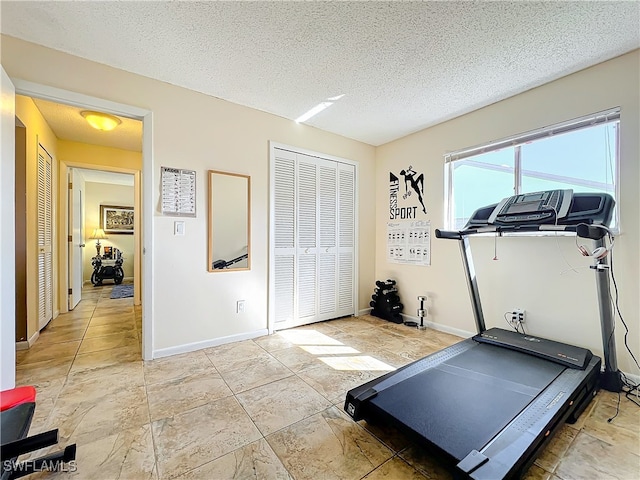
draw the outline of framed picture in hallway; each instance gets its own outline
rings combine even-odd
[[[120,206],[100,205],[100,225],[106,234],[133,234],[134,230],[134,207]]]

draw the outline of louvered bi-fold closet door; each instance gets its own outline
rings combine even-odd
[[[355,166],[276,148],[272,167],[274,252],[273,260],[272,299],[274,306],[272,313],[274,330],[292,327],[355,313],[355,265],[354,260],[355,238]]]
[[[317,316],[318,272],[317,273],[318,261],[318,171],[316,159],[305,155],[297,155],[297,241],[296,249],[297,269],[297,290],[296,294],[298,307],[297,320],[299,324],[306,324],[315,321]]]
[[[273,208],[273,244],[274,255],[272,268],[274,273],[271,287],[273,291],[271,297],[274,304],[273,309],[273,320],[275,329],[293,327],[296,314],[295,289],[296,285],[296,158],[296,154],[288,151],[275,149],[274,163],[272,168]]]
[[[339,163],[337,174],[337,192],[338,200],[337,211],[338,217],[337,224],[338,228],[337,243],[337,300],[336,317],[353,314],[356,308],[355,273],[355,165]]]
[[[318,271],[317,277],[318,293],[318,320],[324,320],[336,317],[338,286],[337,242],[338,234],[338,198],[337,193],[338,181],[337,174],[339,165],[335,162],[317,158],[318,190],[317,194],[318,204],[318,249],[317,253]]]
[[[37,218],[38,254],[38,317],[39,329],[44,328],[53,317],[53,281],[52,242],[53,238],[52,215],[52,191],[53,173],[52,158],[40,144],[38,149],[37,182],[37,206],[38,210]]]

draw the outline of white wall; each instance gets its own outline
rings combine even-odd
[[[406,313],[416,316],[417,295],[429,294],[430,319],[446,328],[474,333],[475,327],[458,244],[454,241],[435,239],[434,229],[444,227],[444,154],[616,106],[621,106],[621,142],[620,195],[621,234],[616,240],[614,252],[614,270],[620,293],[620,309],[630,329],[629,344],[636,355],[640,354],[639,253],[640,216],[639,183],[640,53],[636,51],[558,80],[503,101],[380,147],[376,151],[377,184],[376,278],[397,278]],[[503,238],[498,240],[498,261],[494,261],[494,238],[475,238],[471,240],[485,320],[488,326],[506,326],[502,314],[516,306],[527,310],[527,332],[590,348],[596,354],[603,355],[594,273],[587,267],[592,263],[576,250],[574,238],[529,238]],[[425,200],[432,227],[432,265],[428,267],[397,266],[386,261],[385,239],[389,200],[389,171],[398,171],[409,164],[425,174]],[[616,326],[619,368],[631,373],[638,373],[623,345],[624,326],[618,322]]]
[[[153,112],[153,170],[142,175],[152,175],[154,206],[144,206],[145,211],[153,210],[154,237],[143,239],[147,254],[152,256],[153,274],[154,350],[167,349],[260,331],[267,328],[269,140],[353,160],[359,162],[360,185],[366,187],[375,183],[374,147],[235,104],[78,58],[9,37],[2,36],[2,62],[9,76],[147,109]],[[207,273],[207,173],[209,169],[231,171],[250,175],[252,182],[252,259],[250,272]],[[159,211],[160,184],[159,179],[161,166],[195,170],[197,175],[197,218],[185,218],[185,236],[173,236],[174,217],[162,216]],[[359,308],[366,308],[373,283],[374,229],[375,191],[369,188],[361,188],[359,200],[360,235]],[[235,314],[236,299],[246,300],[246,313]]]
[[[15,210],[14,190],[15,168],[15,125],[14,88],[4,69],[0,66],[0,93],[1,97],[0,112],[0,247],[0,359],[1,366],[0,375],[0,391],[15,387],[15,268],[15,241],[14,232]]]
[[[91,260],[96,254],[96,240],[89,239],[95,229],[100,227],[100,205],[121,206],[134,206],[134,187],[130,186],[91,182],[85,182],[85,209],[84,232],[86,244],[83,254],[83,276],[85,282],[89,282],[93,271]],[[101,241],[101,254],[104,254],[104,246],[111,246],[122,251],[124,259],[123,267],[125,278],[133,277],[133,265],[136,260],[134,256],[134,236],[130,234],[113,234],[107,233],[107,239]]]

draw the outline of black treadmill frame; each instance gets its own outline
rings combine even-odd
[[[388,412],[376,406],[374,402],[375,397],[386,389],[406,379],[425,362],[436,366],[445,361],[454,349],[473,348],[474,340],[468,339],[364,384],[349,391],[345,401],[345,411],[355,420],[364,419],[372,423],[381,420],[393,425],[442,455],[454,466],[457,474],[476,479],[514,478],[522,475],[531,465],[539,452],[565,422],[573,423],[586,408],[597,391],[602,380],[604,387],[611,391],[621,391],[621,386],[615,353],[615,342],[613,334],[613,317],[608,296],[609,288],[608,267],[606,257],[596,261],[594,267],[598,289],[605,369],[601,379],[601,359],[594,355],[585,370],[567,368],[553,381],[498,434],[478,451],[472,451],[463,459],[455,458],[408,425],[403,424]],[[470,235],[485,233],[500,235],[505,232],[528,231],[576,231],[576,225],[531,225],[518,227],[486,226],[455,232],[436,230],[436,237],[459,241],[478,335],[486,329],[469,240]],[[596,247],[605,246],[604,238],[607,232],[603,229],[590,228],[588,238],[594,239]]]

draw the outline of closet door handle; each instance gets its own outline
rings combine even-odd
[[[305,253],[309,253],[309,248],[306,248],[305,251]]]

